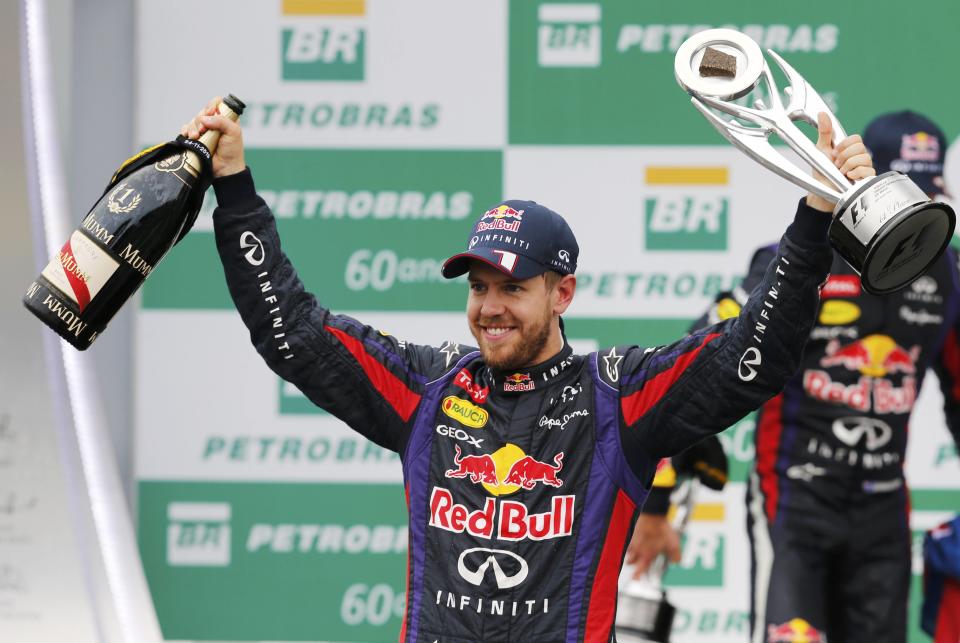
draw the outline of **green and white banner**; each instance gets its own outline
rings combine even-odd
[[[738,283],[755,248],[779,238],[803,192],[755,164],[726,143],[698,114],[673,78],[673,55],[684,38],[707,27],[734,26],[779,52],[823,94],[849,132],[859,131],[877,113],[908,108],[930,115],[953,140],[960,131],[960,85],[940,70],[960,56],[960,9],[935,0],[914,1],[908,13],[864,1],[799,3],[549,2],[534,0],[263,0],[242,5],[221,0],[204,3],[203,18],[187,0],[138,3],[138,141],[145,145],[168,139],[216,93],[234,93],[249,105],[242,119],[248,161],[259,191],[275,212],[284,246],[309,289],[330,307],[410,341],[470,340],[464,316],[466,284],[438,276],[442,260],[465,246],[473,218],[503,198],[536,199],[568,217],[581,245],[578,292],[567,323],[570,340],[581,352],[616,343],[660,344],[678,338],[718,292]],[[140,546],[164,634],[170,640],[395,641],[405,598],[406,515],[398,457],[366,442],[271,373],[255,353],[228,296],[212,237],[212,193],[195,227],[145,283],[136,322],[136,416]],[[686,538],[684,561],[668,574],[671,599],[679,608],[675,641],[729,643],[746,641],[749,594],[743,481],[753,457],[753,422],[750,417],[724,433],[735,480],[723,494],[704,494]],[[908,469],[917,531],[960,509],[960,460],[944,426],[939,393],[931,376],[912,424]]]

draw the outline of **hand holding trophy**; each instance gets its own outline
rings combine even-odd
[[[876,295],[900,290],[925,272],[940,256],[952,237],[957,217],[948,205],[933,201],[905,175],[893,171],[855,182],[849,181],[793,122],[801,120],[816,126],[818,113],[825,112],[832,123],[835,145],[847,135],[817,91],[777,53],[767,50],[788,78],[786,106],[759,46],[746,35],[731,29],[711,29],[694,34],[679,47],[674,61],[677,81],[692,97],[693,104],[728,141],[762,165],[812,193],[836,203],[829,235],[833,246],[860,275],[865,290]],[[828,187],[790,162],[770,142],[769,137],[773,132],[832,185]],[[754,98],[752,107],[730,102],[750,94],[761,82],[765,80],[767,105],[762,98]],[[725,120],[718,112],[734,117]]]

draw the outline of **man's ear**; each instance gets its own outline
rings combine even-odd
[[[554,314],[562,315],[567,309],[572,302],[576,288],[576,277],[573,275],[563,275],[558,282],[554,290],[555,298],[553,309]]]

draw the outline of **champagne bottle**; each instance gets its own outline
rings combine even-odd
[[[204,167],[216,149],[221,133],[209,129],[199,139],[200,147],[193,141],[182,141],[180,145],[157,146],[161,152],[165,149],[171,153],[160,155],[150,164],[150,150],[128,161],[114,178],[110,186],[27,290],[22,302],[30,311],[78,350],[85,350],[106,327],[110,320],[136,291],[170,249],[192,225],[210,180],[209,168],[204,174]],[[231,94],[219,104],[218,110],[221,115],[236,121],[246,105]],[[126,174],[123,169],[139,159],[140,167]]]

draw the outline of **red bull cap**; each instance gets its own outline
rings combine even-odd
[[[579,247],[571,228],[562,216],[550,209],[533,201],[508,200],[486,211],[475,223],[468,239],[467,250],[452,256],[443,264],[442,273],[445,278],[453,278],[469,272],[471,261],[481,261],[519,280],[527,279],[552,270],[562,275],[573,274],[576,270]]]
[[[880,115],[869,123],[864,131],[863,142],[870,151],[878,175],[893,170],[906,174],[927,194],[944,194],[945,190],[942,174],[947,142],[942,130],[926,117],[910,110]]]

